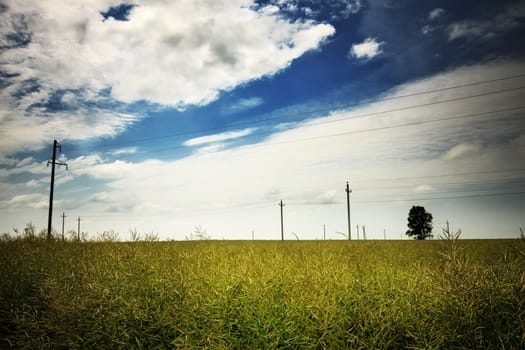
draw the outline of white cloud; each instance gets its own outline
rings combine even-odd
[[[433,191],[434,190],[433,186],[425,184],[421,185],[417,185],[414,189],[414,193],[419,193],[417,194],[425,193],[429,193]]]
[[[16,165],[17,167],[21,167],[25,166],[34,162],[34,161],[33,157],[27,157],[17,163]]]
[[[430,33],[434,31],[436,29],[433,27],[428,25],[424,25],[426,26],[423,26],[422,30],[422,34],[425,35]]]
[[[262,8],[261,8],[260,12],[261,12],[266,15],[273,15],[279,12],[280,10],[278,6],[273,5],[269,5]]]
[[[452,160],[457,159],[463,157],[467,155],[470,155],[478,153],[481,151],[481,147],[479,144],[475,144],[461,143],[449,149],[444,156],[444,159],[448,160]]]
[[[383,52],[381,46],[384,45],[384,42],[379,42],[374,38],[366,38],[362,43],[354,44],[352,46],[349,53],[349,56],[359,59],[364,59],[369,60],[377,56]]]
[[[193,138],[188,140],[183,143],[186,146],[196,146],[206,144],[231,140],[247,136],[254,132],[257,129],[253,128],[246,128],[246,129],[235,131],[230,131],[218,134],[211,135]]]
[[[210,153],[217,152],[225,148],[226,145],[223,143],[215,143],[199,148],[197,152],[198,152],[198,154]]]
[[[37,180],[33,179],[25,183],[26,187],[30,188],[34,188],[39,186],[44,182],[41,180]]]
[[[47,196],[39,193],[32,193],[28,194],[18,195],[7,201],[7,205],[15,207],[22,207],[22,208],[26,207],[30,208],[39,209],[47,208],[49,204],[49,200]]]
[[[249,0],[197,1],[136,1],[127,21],[120,21],[110,18],[103,20],[101,13],[120,3],[116,1],[93,0],[63,3],[54,1],[40,1],[28,6],[15,0],[7,0],[0,28],[1,45],[6,48],[0,61],[3,72],[10,75],[9,85],[0,91],[0,122],[2,126],[0,141],[0,162],[6,163],[9,155],[39,149],[49,144],[51,139],[83,140],[102,137],[115,137],[143,116],[119,111],[114,99],[126,103],[141,100],[182,108],[189,104],[205,104],[217,98],[220,91],[228,90],[254,79],[275,74],[289,66],[291,62],[309,50],[318,49],[325,39],[334,34],[335,30],[331,25],[312,21],[291,21],[276,15],[276,7],[272,6],[256,11]],[[58,98],[64,109],[59,111],[47,110],[46,105],[58,91],[62,91]],[[254,106],[259,100],[245,100],[245,109]],[[23,45],[12,37],[29,39]]]
[[[10,23],[24,20],[31,35],[31,41],[27,46],[8,50],[3,60],[7,72],[20,74],[19,82],[36,79],[42,84],[41,94],[49,94],[49,87],[56,89],[87,89],[97,91],[111,87],[111,96],[126,103],[144,99],[166,105],[205,104],[217,98],[219,92],[260,77],[277,73],[305,52],[316,48],[336,30],[330,25],[311,21],[291,22],[274,15],[276,8],[272,5],[256,11],[249,0],[228,0],[208,2],[186,0],[173,2],[149,1],[136,1],[127,21],[118,21],[111,17],[104,21],[100,13],[116,3],[98,0],[67,3],[44,1],[38,2],[29,7],[15,0],[7,1]]]
[[[437,19],[445,14],[445,10],[441,8],[436,8],[431,11],[430,11],[428,15],[428,19],[432,21]]]
[[[110,194],[106,192],[100,192],[93,195],[89,198],[89,200],[97,203],[112,203],[113,201],[113,200]]]
[[[52,139],[67,140],[86,140],[99,137],[112,137],[123,131],[136,120],[140,118],[140,116],[97,109],[82,109],[52,113],[35,110],[30,113],[20,110],[10,110],[8,106],[12,103],[8,99],[0,97],[0,101],[6,102],[0,105],[0,114],[3,110],[8,116],[2,120],[2,127],[10,131],[0,138],[0,152],[3,156],[20,152],[35,150],[45,147],[51,147]]]
[[[464,22],[459,22],[451,24],[448,29],[448,33],[449,41],[464,37],[479,37],[483,35],[489,31],[490,25],[488,22],[482,22],[462,21]],[[490,35],[490,31],[488,34]]]
[[[362,7],[361,1],[359,0],[350,1],[346,0],[342,0],[344,1],[340,1],[340,2],[343,7],[339,13],[340,16],[345,19],[358,12],[359,12]]]

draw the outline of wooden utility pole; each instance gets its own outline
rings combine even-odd
[[[52,160],[47,162],[47,166],[52,165],[51,173],[50,194],[49,204],[48,221],[48,239],[51,239],[52,235],[52,215],[53,205],[54,185],[55,169],[55,165],[61,165],[66,166],[67,171],[67,164],[60,162],[56,162],[56,151],[58,147],[61,152],[61,147],[57,140],[54,140],[53,145]]]
[[[79,242],[80,240],[80,225],[81,219],[82,218],[78,217],[78,225],[77,238]]]
[[[64,235],[64,228],[65,216],[66,218],[64,211],[62,215],[61,214],[62,220],[62,241],[64,241],[65,240]]]
[[[323,239],[326,240],[326,226],[324,223],[323,228]]]
[[[283,216],[283,208],[285,205],[282,200],[281,200],[279,204],[280,208],[281,218],[281,240],[284,241],[284,233]]]
[[[347,196],[347,210],[348,228],[348,240],[351,240],[351,227],[350,208],[350,193],[353,191],[349,188],[349,184],[347,180],[346,185],[346,189],[345,189]]]

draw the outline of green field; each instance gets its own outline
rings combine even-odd
[[[375,241],[293,241],[286,242],[260,241],[114,242],[68,242],[20,239],[0,241],[0,348],[37,349],[149,348],[272,349],[276,348],[309,349],[340,348],[363,349],[466,349],[525,348],[525,244],[523,240]]]

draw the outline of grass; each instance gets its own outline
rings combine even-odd
[[[0,241],[0,348],[32,349],[89,348],[136,348],[161,349],[165,348],[258,349],[286,348],[297,349],[458,349],[495,348],[516,349],[525,348],[525,248],[521,241],[501,240],[481,241],[456,240],[438,241],[354,241],[234,242],[230,241],[146,242],[121,243],[95,242],[80,243],[37,240]]]

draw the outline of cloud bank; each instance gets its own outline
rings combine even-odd
[[[81,138],[111,137],[121,132],[143,116],[127,112],[126,104],[142,101],[180,108],[190,105],[204,105],[216,99],[220,93],[252,80],[278,73],[307,51],[318,48],[336,30],[330,25],[309,20],[291,21],[273,12],[255,8],[250,0],[198,1],[135,1],[132,7],[120,7],[120,2],[108,0],[94,0],[75,2],[38,1],[29,5],[13,0],[7,0],[0,22],[0,67],[2,82],[0,94],[0,119],[3,135],[9,129],[9,135],[0,139],[0,148],[6,155],[20,150],[20,140],[31,140],[25,146],[25,150],[38,148],[53,137],[78,139],[77,129],[84,129]]]

